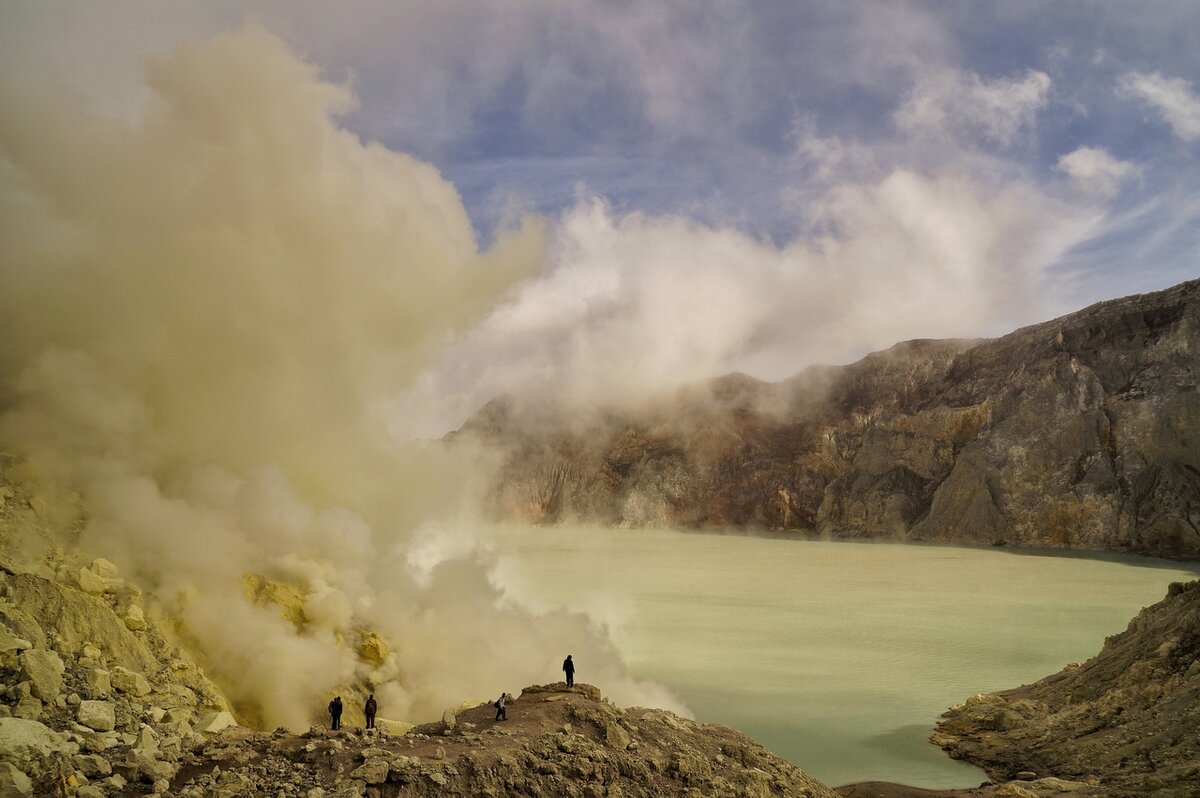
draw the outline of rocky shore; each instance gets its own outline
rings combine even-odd
[[[1107,639],[1102,652],[1081,665],[1073,665],[1036,683],[998,693],[975,696],[946,714],[932,739],[954,756],[981,766],[996,780],[1020,778],[1024,774],[1047,774],[1088,781],[1105,790],[1102,794],[1181,798],[1200,795],[1200,627],[1200,582],[1173,583],[1165,599],[1139,613],[1124,632]]]

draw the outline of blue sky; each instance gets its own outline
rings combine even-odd
[[[432,163],[459,194],[482,247],[519,214],[538,213],[549,221],[546,261],[471,332],[458,334],[423,384],[430,393],[461,396],[451,415],[524,381],[570,385],[579,393],[653,390],[735,368],[778,379],[812,362],[841,362],[905,338],[992,335],[1114,296],[1162,288],[1200,274],[1200,5],[1193,2],[823,2],[422,2],[142,4],[6,3],[3,64],[10,73],[63,84],[102,114],[136,117],[148,94],[139,77],[145,59],[164,59],[177,45],[254,23],[280,38],[326,80],[349,88],[357,102],[337,123],[363,138]]]

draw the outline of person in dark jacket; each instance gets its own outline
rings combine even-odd
[[[341,718],[343,707],[341,696],[337,696],[329,703],[328,708],[331,718],[333,731],[341,728]]]
[[[507,720],[506,709],[507,694],[503,691],[501,695],[494,703],[496,710],[496,721]]]
[[[364,711],[366,722],[365,728],[370,729],[375,729],[375,718],[377,710],[377,703],[372,693],[370,694],[364,706]]]
[[[562,669],[565,674],[567,687],[572,689],[573,685],[575,668],[572,660],[572,656],[568,654],[562,665]]]

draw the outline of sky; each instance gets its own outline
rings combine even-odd
[[[457,193],[481,248],[532,213],[547,223],[545,258],[472,329],[457,331],[398,412],[430,434],[453,427],[493,395],[537,387],[575,402],[618,401],[734,370],[779,380],[814,362],[844,362],[908,338],[992,336],[1105,299],[1162,288],[1200,275],[1200,6],[1180,2],[770,2],[413,2],[5,3],[2,60],[10,82],[53,85],[101,115],[134,119],[151,103],[145,68],[180,45],[251,26],[266,30],[354,99],[333,114],[343,130],[434,166]]]

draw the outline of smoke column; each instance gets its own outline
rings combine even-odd
[[[516,281],[542,267],[545,226],[534,218],[512,227],[481,253],[455,189],[429,165],[356,138],[336,123],[353,101],[346,88],[330,84],[268,32],[253,27],[185,47],[146,71],[150,99],[136,121],[123,122],[92,115],[33,80],[4,79],[0,121],[0,447],[21,462],[11,473],[45,496],[65,523],[78,506],[84,522],[73,545],[89,556],[107,556],[146,591],[153,610],[182,623],[187,643],[249,723],[302,727],[321,710],[326,692],[358,680],[371,682],[387,717],[427,719],[464,699],[554,679],[564,651],[588,664],[588,677],[619,701],[679,706],[665,690],[630,679],[601,631],[566,613],[534,616],[511,607],[489,582],[487,557],[466,545],[458,556],[429,556],[443,529],[470,540],[465,498],[479,477],[463,455],[401,441],[386,431],[395,421],[391,398],[411,385],[443,338],[480,317]],[[246,575],[258,575],[294,591],[303,608],[302,623],[246,599]],[[380,633],[392,651],[383,663],[366,663],[354,649],[367,629]]]

